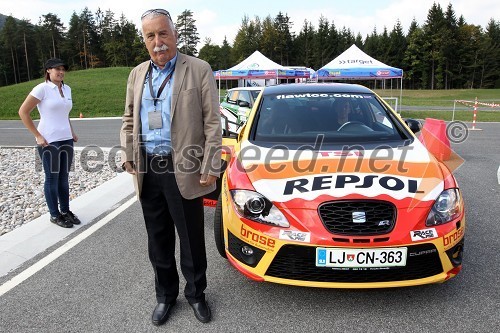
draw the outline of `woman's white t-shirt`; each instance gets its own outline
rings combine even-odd
[[[40,115],[40,121],[37,128],[40,133],[41,133],[48,143],[66,140],[73,138],[69,121],[69,114],[72,108],[72,103],[71,88],[65,84],[61,86],[64,96],[63,98],[60,94],[57,85],[49,81],[46,81],[34,87],[30,94],[31,95],[41,101],[37,105]]]

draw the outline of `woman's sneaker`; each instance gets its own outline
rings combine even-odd
[[[75,214],[74,214],[70,211],[66,212],[68,213],[62,213],[63,218],[71,223],[75,225],[77,225],[81,224],[81,222]]]
[[[73,226],[73,224],[62,215],[58,215],[57,217],[50,217],[50,222],[51,222],[61,227],[68,228],[74,227]]]

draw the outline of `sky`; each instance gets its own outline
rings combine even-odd
[[[375,27],[378,33],[382,33],[385,26],[390,33],[399,18],[405,34],[414,18],[420,26],[424,24],[428,12],[434,2],[440,4],[444,12],[450,2],[458,19],[461,14],[468,24],[481,25],[484,29],[491,18],[500,22],[500,0],[444,0],[354,0],[350,1],[326,0],[284,0],[280,1],[260,0],[243,1],[231,0],[212,1],[206,0],[134,1],[114,0],[3,0],[0,3],[0,14],[11,15],[18,19],[27,19],[36,24],[41,16],[50,13],[56,14],[67,29],[73,11],[79,15],[86,6],[94,14],[99,7],[102,11],[111,10],[117,20],[122,14],[140,29],[140,16],[146,9],[161,8],[169,11],[174,21],[186,8],[192,12],[202,46],[207,37],[211,39],[212,44],[221,45],[225,37],[231,46],[245,16],[252,20],[257,16],[262,20],[268,16],[275,17],[279,12],[286,13],[293,23],[292,31],[298,34],[304,23],[307,19],[316,28],[321,14],[338,28],[348,27],[355,35],[359,32],[363,38],[372,33]]]

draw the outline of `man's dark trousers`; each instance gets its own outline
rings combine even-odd
[[[176,299],[179,293],[179,277],[176,266],[175,255],[175,228],[180,240],[180,264],[182,273],[187,282],[184,291],[185,296],[190,304],[196,303],[205,300],[204,291],[207,285],[206,274],[207,265],[204,234],[204,212],[203,201],[202,197],[191,200],[184,199],[181,195],[175,178],[172,158],[170,154],[166,157],[148,157],[146,171],[144,178],[141,197],[141,203],[148,236],[148,245],[149,257],[154,270],[156,295],[158,303],[171,303]]]

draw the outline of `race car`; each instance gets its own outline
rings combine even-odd
[[[246,122],[249,113],[262,88],[257,86],[255,87],[241,87],[228,89],[220,104],[220,111],[223,118],[227,119],[227,125],[229,130],[236,132],[239,127]]]
[[[429,152],[416,135],[422,127],[417,120],[404,120],[374,92],[362,85],[329,83],[287,84],[265,87],[256,102],[244,127],[233,137],[224,139],[227,162],[214,215],[214,236],[218,252],[243,274],[253,280],[300,286],[335,288],[376,288],[408,286],[443,282],[457,275],[462,267],[465,224],[464,202],[456,180],[448,167]]]

